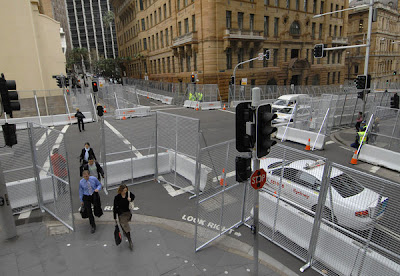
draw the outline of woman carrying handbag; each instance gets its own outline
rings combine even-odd
[[[125,184],[121,184],[118,189],[118,194],[115,196],[114,201],[113,213],[115,222],[117,223],[117,213],[118,215],[118,220],[124,234],[128,238],[129,246],[130,250],[133,250],[133,245],[131,236],[129,223],[132,217],[133,203],[135,196],[133,193],[129,192],[127,187]]]

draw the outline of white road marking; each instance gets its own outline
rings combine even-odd
[[[143,156],[128,140],[115,128],[108,122],[105,119],[104,122],[107,126],[108,127],[124,142],[124,144],[128,145],[134,154],[138,157],[143,157]]]
[[[380,168],[379,166],[372,166],[369,171],[372,173],[376,173]]]
[[[185,193],[189,191],[191,191],[195,188],[193,186],[189,186],[185,188],[182,188],[178,190],[174,190],[176,189],[170,184],[166,182],[167,183],[163,183],[163,186],[171,197],[174,197]],[[165,180],[162,176],[159,176],[158,179],[162,181],[166,181]]]
[[[379,224],[378,223],[375,227],[389,235],[393,238],[399,241],[400,241],[400,235],[394,232],[386,227]]]
[[[219,111],[226,112],[234,114],[236,114],[236,112],[230,111],[228,110],[218,109]]]
[[[65,125],[61,132],[58,136],[51,150],[51,154],[55,148],[59,148],[60,145],[64,137],[64,134],[70,125]],[[50,160],[48,156],[44,164],[40,173],[40,178],[45,177],[48,172],[49,172],[50,166]]]
[[[24,219],[28,218],[31,214],[31,211],[26,211],[28,212],[24,212],[19,215],[18,219]]]
[[[233,172],[226,173],[226,178],[232,177],[236,175],[236,172],[235,171],[231,171]],[[218,182],[220,178],[224,175],[220,175],[219,178],[219,179],[216,177],[213,178],[213,182]]]
[[[42,145],[46,138],[46,133],[47,131],[47,135],[49,135],[51,132],[52,131],[50,130],[55,128],[54,127],[55,126],[49,127],[52,128],[46,131],[38,141],[36,144],[36,148],[40,147],[40,145]]]
[[[327,145],[335,143],[335,142],[331,140],[331,141],[326,142],[325,144]]]
[[[182,107],[178,107],[176,108],[164,108],[152,109],[152,111],[157,111],[172,110],[178,110],[187,109]]]
[[[356,149],[353,150],[352,148],[348,148],[343,146],[338,146],[341,148],[348,151],[354,152],[355,150]]]
[[[160,105],[158,103],[150,102],[150,104],[156,105]]]

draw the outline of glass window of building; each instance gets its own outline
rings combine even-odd
[[[168,18],[167,17],[167,8],[166,4],[163,5],[164,15],[164,19]]]
[[[274,20],[274,36],[276,37],[278,36],[279,28],[279,18],[275,17]]]
[[[269,36],[269,16],[264,16],[264,36],[267,37]]]
[[[254,14],[250,14],[250,23],[249,21],[250,25],[250,31],[252,32],[254,28]]]
[[[241,30],[243,29],[243,21],[244,13],[242,12],[238,12],[238,29]]]
[[[192,15],[192,32],[195,32],[196,30],[196,24],[195,15]]]
[[[166,46],[169,46],[169,39],[168,28],[165,29],[165,34]]]
[[[178,23],[178,36],[181,36],[182,34],[182,26],[180,25],[182,25],[180,21]]]
[[[142,31],[145,31],[145,20],[143,17],[141,20],[142,27]]]
[[[296,10],[299,10],[299,6],[300,6],[299,0],[295,0],[295,6]]]
[[[324,12],[324,1],[321,1],[320,12],[320,14],[323,14]]]
[[[308,10],[308,0],[304,0],[304,11],[307,12]]]
[[[146,38],[144,38],[143,41],[143,46],[144,50],[147,50],[147,45]]]
[[[226,28],[229,29],[231,28],[231,18],[232,12],[230,11],[226,11]]]
[[[226,59],[227,69],[232,69],[232,50],[231,48],[227,48],[226,51]]]
[[[294,21],[291,25],[290,27],[290,31],[289,31],[291,35],[299,35],[301,34],[300,25],[298,21]]]
[[[313,0],[313,12],[315,15],[317,8],[317,0]]]
[[[188,18],[187,18],[185,19],[184,20],[185,30],[185,34],[189,33],[189,27]]]
[[[315,38],[315,32],[316,24],[314,21],[312,24],[312,29],[311,36],[314,40]]]

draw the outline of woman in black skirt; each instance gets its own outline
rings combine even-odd
[[[131,212],[129,208],[129,203],[135,199],[135,195],[133,193],[129,192],[127,187],[125,184],[121,184],[118,189],[118,194],[115,196],[114,201],[113,213],[115,222],[117,223],[117,219],[116,215],[118,214],[118,217],[120,225],[124,234],[128,239],[129,243],[129,247],[132,251],[133,245],[131,237],[130,230],[129,222],[132,216]]]

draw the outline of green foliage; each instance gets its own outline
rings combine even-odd
[[[95,62],[94,63],[93,65],[96,73],[101,75],[105,77],[114,78],[116,78],[121,77],[121,73],[124,69],[127,62],[131,61],[130,57],[124,58],[126,57],[119,57],[115,59],[111,58],[101,58]]]

